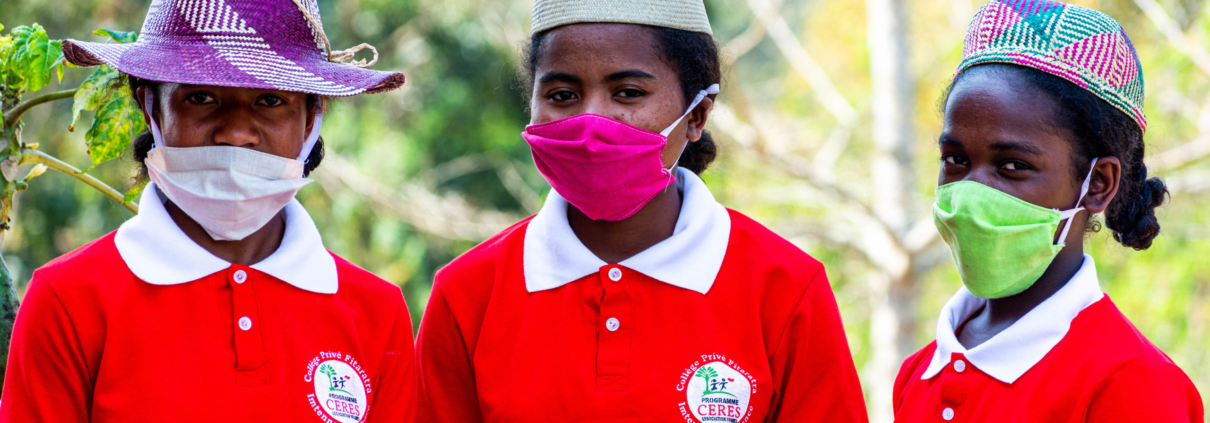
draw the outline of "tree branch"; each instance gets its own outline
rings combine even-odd
[[[21,164],[41,164],[74,178],[92,187],[134,213],[138,214],[138,205],[133,202],[125,203],[123,194],[92,176],[57,158],[37,150],[29,149],[22,149]]]
[[[1136,4],[1150,19],[1167,39],[1182,53],[1186,56],[1201,70],[1210,76],[1210,53],[1195,40],[1181,30],[1180,26],[1170,17],[1163,7],[1154,0],[1135,0]]]
[[[779,49],[797,73],[804,77],[811,86],[820,102],[842,125],[851,127],[857,124],[858,114],[851,104],[835,87],[830,78],[826,73],[810,55],[802,45],[782,17],[775,13],[765,13],[769,7],[768,0],[747,0],[748,5],[768,29],[770,35]]]
[[[27,111],[33,107],[45,103],[74,97],[76,90],[67,90],[46,94],[32,98],[18,104],[8,111],[3,114],[4,124],[9,127],[15,126],[18,119]]]

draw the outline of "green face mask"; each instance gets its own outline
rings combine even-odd
[[[1074,216],[1085,208],[1079,206],[1088,190],[1091,174],[1091,170],[1082,185],[1076,208],[1064,211],[1040,207],[985,185],[971,181],[961,181],[938,187],[935,192],[934,221],[942,237],[949,245],[961,280],[974,296],[988,299],[1001,298],[1017,294],[1032,286],[1045,271],[1065,244],[1053,244],[1054,236],[1061,221],[1066,220],[1059,238],[1060,242],[1066,239]]]

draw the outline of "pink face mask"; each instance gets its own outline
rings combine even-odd
[[[656,133],[603,116],[592,114],[581,114],[541,124],[528,126],[522,135],[530,145],[534,161],[539,171],[557,192],[592,220],[620,221],[634,215],[660,192],[675,181],[675,163],[671,169],[663,167],[662,154],[668,141],[667,136],[707,95],[719,93],[719,84],[714,84],[699,93],[683,115],[662,132]]]

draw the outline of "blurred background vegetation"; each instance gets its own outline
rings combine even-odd
[[[716,36],[727,57],[723,90],[711,126],[721,144],[720,160],[703,176],[723,205],[748,213],[826,263],[875,421],[889,421],[889,383],[901,359],[933,339],[938,310],[960,285],[944,244],[938,241],[928,214],[938,169],[939,98],[959,60],[965,27],[982,0],[706,0]],[[482,239],[537,210],[548,187],[534,168],[520,133],[528,120],[524,93],[518,91],[515,63],[528,34],[531,2],[527,0],[320,0],[324,26],[336,49],[369,41],[383,54],[375,68],[403,71],[409,82],[398,92],[336,100],[322,130],[330,154],[299,197],[318,223],[327,248],[401,286],[418,325],[435,271]],[[1103,10],[1123,23],[1138,48],[1147,75],[1148,166],[1173,189],[1172,201],[1157,212],[1164,230],[1151,249],[1140,252],[1121,247],[1105,231],[1088,235],[1087,249],[1096,259],[1103,288],[1148,338],[1170,355],[1210,400],[1210,182],[1210,20],[1202,0],[1079,0],[1074,3]],[[92,189],[52,171],[17,196],[12,230],[2,248],[21,294],[34,269],[116,228],[132,214]],[[149,0],[0,0],[0,23],[10,28],[40,22],[52,38],[99,40],[92,29],[140,30]],[[71,102],[62,102],[27,113],[24,141],[41,143],[41,149],[87,169],[83,130],[69,133]],[[130,183],[134,163],[127,156],[95,168],[91,173],[121,189]],[[90,71],[68,68],[63,86],[76,87]]]

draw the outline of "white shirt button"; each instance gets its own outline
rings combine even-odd
[[[620,321],[616,318],[612,318],[607,319],[606,323],[606,327],[609,331],[613,332],[618,330],[620,326]]]
[[[619,281],[622,277],[622,273],[620,269],[618,268],[612,268],[608,273],[609,278],[613,281],[615,282]]]
[[[955,414],[953,409],[949,407],[947,407],[942,411],[942,416],[944,420],[949,421],[953,419]]]
[[[243,270],[238,270],[234,272],[233,277],[235,281],[236,282],[241,284],[245,282],[247,278],[247,273]]]
[[[246,331],[250,330],[252,326],[252,322],[250,318],[245,316],[238,319],[238,325],[241,330]]]
[[[966,368],[966,363],[962,360],[956,360],[954,364],[954,369],[956,372],[963,373]]]

